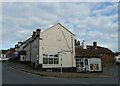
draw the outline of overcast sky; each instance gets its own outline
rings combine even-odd
[[[3,3],[2,4],[2,49],[7,49],[14,46],[18,41],[24,41],[32,35],[32,31],[36,29],[37,27],[42,29],[43,30],[44,30],[53,25],[59,22],[62,24],[76,35],[75,38],[79,40],[80,40],[81,43],[84,39],[88,45],[92,45],[93,41],[99,42],[98,43],[98,45],[101,46],[106,47],[114,51],[118,51],[118,3],[116,2],[84,2],[86,3],[80,2],[76,2],[78,3],[72,2],[25,2],[5,2]]]

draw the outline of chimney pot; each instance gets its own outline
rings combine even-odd
[[[93,42],[93,46],[96,50],[97,48],[97,42]]]
[[[41,29],[36,29],[36,34],[39,35],[41,31]]]
[[[87,46],[84,39],[82,43],[82,48],[85,49],[87,49]]]
[[[32,38],[34,38],[36,36],[36,32],[34,31],[33,30]]]

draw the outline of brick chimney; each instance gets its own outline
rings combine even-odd
[[[96,50],[97,48],[97,42],[93,42],[93,46]]]
[[[39,35],[41,31],[41,29],[36,29],[36,35]]]
[[[36,36],[36,32],[34,31],[33,30],[32,38],[35,38]]]

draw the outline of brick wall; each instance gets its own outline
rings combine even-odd
[[[102,57],[103,66],[111,64],[113,64],[115,61],[114,55],[107,54],[103,54]]]

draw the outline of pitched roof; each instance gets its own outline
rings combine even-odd
[[[57,25],[59,25],[65,29],[73,35],[75,36],[75,34],[74,34],[64,26],[60,23],[58,23],[54,25],[43,31],[41,32],[44,32],[48,30]]]
[[[32,37],[28,38],[25,42],[26,44],[22,47],[24,48],[32,41]]]
[[[75,47],[75,54],[76,56],[89,57],[101,57],[101,54],[114,54],[110,49],[98,46],[97,45],[97,49],[96,49],[92,46],[87,46],[87,49],[83,49],[82,47]]]
[[[75,36],[75,34],[74,34],[64,26],[60,23],[57,23],[60,25],[64,28],[69,32]]]

